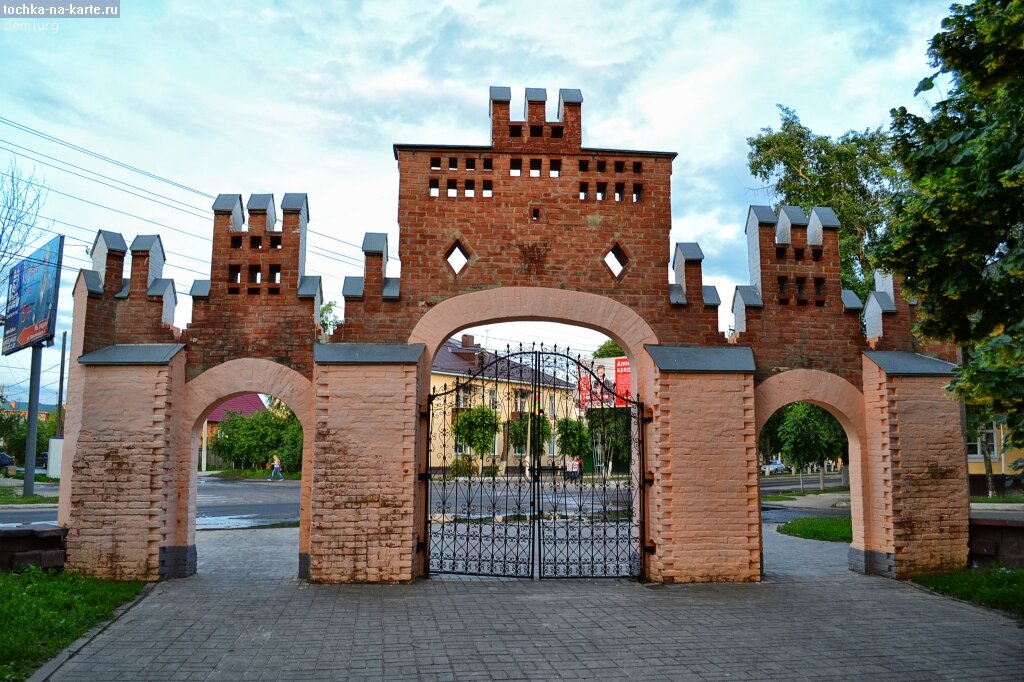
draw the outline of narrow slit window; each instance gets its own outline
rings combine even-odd
[[[452,198],[457,197],[457,181],[453,179],[449,179],[447,182],[447,197]]]
[[[259,265],[250,265],[248,271],[248,283],[255,284],[261,283],[261,269]]]
[[[543,125],[530,125],[530,137],[537,137],[535,138],[543,137]]]
[[[522,125],[513,125],[509,127],[509,136],[512,138],[518,138],[522,137]]]
[[[229,265],[229,273],[228,282],[232,284],[241,284],[241,265],[233,264],[235,265]]]
[[[269,282],[273,284],[281,284],[281,264],[271,264],[269,267]]]
[[[798,276],[795,280],[796,291],[797,295],[804,295],[806,291],[806,279]]]
[[[632,163],[632,169],[634,173],[642,173],[643,167],[642,162],[636,161]]]
[[[786,256],[786,247],[776,247],[776,260],[784,260]]]
[[[242,245],[242,236],[232,236],[230,239],[230,247],[233,249],[241,249]]]
[[[530,159],[530,177],[540,177],[542,168],[542,159]]]
[[[464,196],[469,197],[475,197],[475,180],[466,180],[465,183]]]
[[[577,163],[579,163],[579,172],[589,172],[589,160],[581,160]]]
[[[452,171],[458,170],[458,157],[449,157],[448,162],[448,170],[454,170]]]
[[[643,199],[643,185],[639,183],[634,183],[632,187],[632,203],[640,203]]]
[[[491,158],[483,158],[483,171],[493,171],[493,162]]]
[[[521,176],[522,172],[522,159],[510,159],[510,176],[517,177]]]
[[[465,171],[475,171],[476,167],[476,159],[472,158],[465,158]]]
[[[596,200],[601,201],[605,200],[607,192],[607,183],[599,182],[597,185]]]
[[[533,208],[531,213],[531,217],[534,222],[538,222],[541,216],[541,212],[539,208]]]
[[[431,157],[430,162],[430,170],[441,170],[441,157]]]
[[[555,178],[560,177],[561,171],[561,160],[555,159],[549,161],[549,176]]]
[[[579,182],[579,198],[582,202],[589,198],[589,186],[587,182]]]
[[[551,137],[555,139],[559,139],[563,138],[564,132],[564,128],[561,126],[551,126]]]
[[[602,173],[606,172],[606,165],[607,167],[606,161],[600,159],[597,163],[597,172]]]
[[[778,286],[778,293],[783,294],[787,293],[788,283],[788,277],[781,276],[777,278]]]
[[[272,287],[268,288],[268,294],[273,295],[279,295],[280,293],[280,288],[276,287]]]
[[[623,173],[625,170],[625,161],[614,161],[614,171],[617,173]]]
[[[262,248],[262,236],[250,236],[250,248],[258,250]]]
[[[625,183],[615,183],[614,188],[614,201],[619,202],[623,200],[624,196],[625,187]]]
[[[819,296],[825,293],[825,278],[814,278],[814,293]]]
[[[485,198],[491,198],[493,195],[493,185],[491,180],[483,180],[482,195]]]
[[[820,260],[822,256],[822,248],[812,248],[812,260],[816,262]]]
[[[439,197],[439,180],[436,178],[429,178],[429,196],[434,197]]]
[[[270,236],[270,249],[282,249],[282,237],[278,235],[276,236]]]
[[[794,248],[794,259],[797,261],[802,261],[804,254],[804,249],[800,248]]]

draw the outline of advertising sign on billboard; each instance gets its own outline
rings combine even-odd
[[[625,356],[613,358],[603,358],[594,360],[593,371],[596,377],[592,377],[589,372],[581,372],[578,382],[579,408],[583,410],[598,407],[623,407],[629,404],[621,396],[629,396],[631,392],[631,371],[628,360]]]
[[[63,236],[58,236],[10,269],[7,306],[2,351],[3,355],[8,355],[39,342],[52,339],[55,333],[58,294],[63,246]]]

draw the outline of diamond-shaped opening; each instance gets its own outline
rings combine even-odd
[[[629,261],[628,257],[620,245],[616,243],[605,255],[604,262],[616,278],[621,275]]]
[[[469,257],[467,252],[457,239],[449,249],[444,257],[455,274],[460,274],[465,268],[468,263]]]

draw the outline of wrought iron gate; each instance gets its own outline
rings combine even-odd
[[[472,356],[475,369],[431,390],[428,444],[428,514],[429,572],[543,578],[642,577],[641,548],[644,535],[641,476],[643,461],[642,405],[630,397],[628,387],[617,388],[610,371],[600,364],[586,363],[566,352],[541,348],[495,354],[479,351]]]

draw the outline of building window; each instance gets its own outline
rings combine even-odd
[[[967,440],[967,453],[969,457],[980,459],[983,458],[983,448],[986,443],[988,450],[990,456],[995,459],[996,446],[995,439],[995,431],[994,424],[990,423],[985,425],[983,432],[978,434],[978,438],[972,441]]]
[[[491,388],[488,392],[488,403],[491,409],[498,410],[498,405],[497,388]]]

